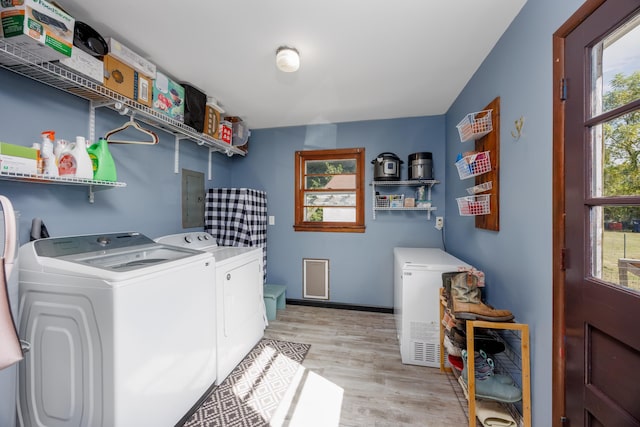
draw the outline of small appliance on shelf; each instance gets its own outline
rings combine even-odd
[[[396,181],[400,180],[400,167],[403,162],[396,154],[389,152],[380,153],[380,154],[370,162],[374,165],[374,180],[379,181]]]

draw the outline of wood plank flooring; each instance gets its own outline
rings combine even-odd
[[[342,388],[343,392],[339,426],[351,427],[372,426],[410,426],[433,427],[466,426],[468,421],[449,374],[442,373],[436,368],[402,364],[401,360],[394,319],[392,314],[292,305],[287,305],[286,310],[278,310],[276,320],[270,322],[264,337],[310,344],[311,348],[304,362],[305,368]]]

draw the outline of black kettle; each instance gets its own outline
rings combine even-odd
[[[374,165],[374,180],[379,181],[395,181],[400,180],[400,167],[403,162],[395,153],[385,152],[380,154],[370,162]]]

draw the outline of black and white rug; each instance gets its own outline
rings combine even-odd
[[[220,385],[215,388],[191,417],[184,423],[184,427],[245,427],[268,426],[295,378],[301,368],[301,364],[309,350],[310,345],[269,339],[262,339]]]

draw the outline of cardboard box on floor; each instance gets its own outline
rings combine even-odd
[[[75,19],[57,7],[45,0],[24,0],[23,2],[11,1],[0,1],[0,16],[2,23],[2,36],[7,42],[33,54],[44,61],[51,61],[70,57],[73,45]],[[5,65],[14,65],[20,62],[4,58],[1,62]]]

